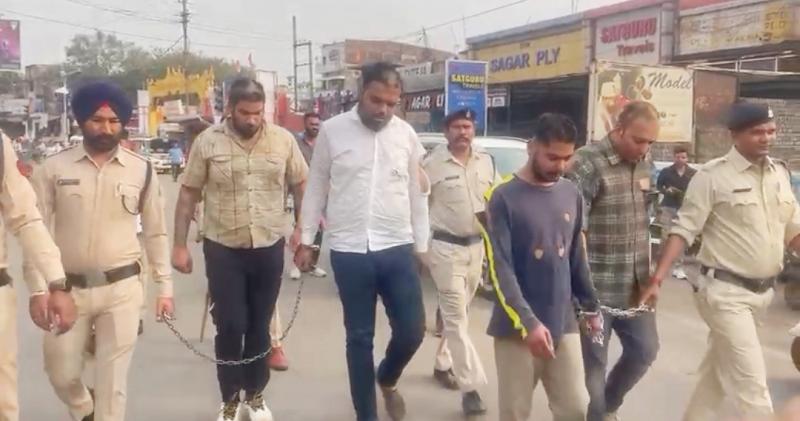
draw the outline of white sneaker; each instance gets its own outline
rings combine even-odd
[[[621,419],[616,412],[612,412],[614,413],[608,413],[603,417],[603,421],[621,421]]]
[[[250,399],[245,401],[243,405],[249,416],[249,421],[274,421],[272,413],[266,405],[262,394],[258,393]]]
[[[677,268],[673,270],[672,275],[674,278],[682,280],[688,279],[688,277],[684,270],[681,268]]]
[[[240,421],[241,404],[237,401],[225,403],[221,405],[217,421]]]
[[[310,274],[315,277],[320,277],[318,278],[326,277],[327,275],[326,271],[325,271],[319,267],[315,267],[313,271]]]
[[[789,333],[794,336],[800,338],[800,323],[799,323],[789,330]]]
[[[290,277],[292,280],[296,280],[300,279],[302,275],[300,271],[297,267],[293,267],[290,271]]]

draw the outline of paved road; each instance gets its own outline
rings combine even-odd
[[[275,373],[265,395],[278,421],[333,421],[354,419],[349,396],[344,354],[344,333],[336,290],[331,278],[311,279],[306,282],[299,317],[285,345],[291,364],[290,372]],[[219,399],[213,366],[191,355],[164,326],[156,324],[150,315],[135,355],[129,381],[128,421],[160,420],[214,421]],[[629,396],[621,412],[625,420],[674,421],[679,420],[696,380],[694,373],[704,353],[707,330],[694,309],[688,287],[677,282],[668,283],[662,295],[658,317],[662,348],[657,361],[640,385]],[[41,335],[27,317],[25,297],[19,300],[21,340],[20,359],[22,421],[53,421],[68,420],[65,408],[54,395],[42,368]],[[429,335],[399,384],[409,405],[409,421],[460,420],[460,394],[439,389],[431,377],[434,354],[438,340]],[[787,310],[777,298],[762,330],[772,392],[777,405],[783,405],[791,396],[800,394],[800,374],[793,366],[788,354],[790,340],[786,332],[800,316]],[[202,344],[198,339],[205,292],[204,270],[200,248],[194,244],[195,273],[189,276],[177,275],[175,287],[179,319],[176,324],[202,350],[212,353],[212,326]],[[490,410],[485,420],[496,420],[496,380],[491,339],[484,334],[491,305],[482,299],[474,304],[470,329],[489,375],[490,384],[483,393]],[[285,323],[288,319],[299,283],[287,280],[281,289],[280,310]],[[375,353],[381,355],[389,333],[385,316],[378,319]],[[168,220],[172,217],[177,188],[167,176],[161,176],[168,205]],[[551,419],[542,389],[536,393],[535,420]],[[13,241],[10,253],[13,276],[20,278],[19,251]],[[430,283],[425,283],[428,314],[433,315],[435,294]],[[613,355],[619,354],[618,343],[614,340]]]

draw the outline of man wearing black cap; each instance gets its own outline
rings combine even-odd
[[[433,236],[427,260],[431,275],[438,289],[439,306],[444,324],[443,337],[438,349],[433,377],[446,388],[463,391],[462,407],[466,415],[475,415],[487,411],[476,388],[487,383],[486,375],[478,354],[468,334],[468,307],[481,281],[484,248],[481,235],[481,216],[485,214],[485,203],[484,194],[498,178],[491,155],[472,143],[475,136],[474,110],[462,109],[449,114],[445,120],[445,135],[449,144],[438,146],[422,165],[431,182],[431,194],[429,198],[430,220]]]
[[[708,350],[700,370],[700,379],[685,415],[685,421],[704,421],[716,418],[720,404],[726,396],[732,398],[742,415],[759,416],[771,414],[773,409],[766,379],[766,368],[756,328],[759,316],[763,315],[773,298],[775,279],[782,269],[785,247],[800,250],[800,210],[791,189],[789,171],[785,164],[768,156],[770,144],[775,140],[777,127],[772,112],[767,106],[739,101],[731,108],[728,124],[735,145],[726,155],[709,162],[692,179],[663,254],[644,299],[656,295],[674,260],[700,234],[703,239],[698,256],[701,268],[694,296],[699,313],[710,329]]]
[[[127,374],[136,342],[143,291],[140,284],[142,249],[137,234],[137,217],[141,216],[145,250],[158,291],[156,318],[171,317],[174,309],[168,244],[161,191],[153,170],[146,159],[119,146],[122,129],[131,117],[132,107],[125,93],[118,86],[105,82],[92,82],[77,90],[72,100],[72,110],[84,136],[83,145],[69,149],[48,158],[32,177],[42,215],[60,249],[67,280],[66,290],[74,297],[78,310],[78,317],[72,330],[63,335],[47,334],[44,340],[45,369],[57,395],[67,406],[73,420],[122,421],[125,417]],[[96,365],[93,395],[82,381],[84,352],[93,325],[96,337]],[[42,278],[38,270],[27,268],[26,279],[36,282]]]

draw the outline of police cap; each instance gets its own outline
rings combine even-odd
[[[727,118],[727,125],[730,130],[737,131],[745,129],[774,120],[774,114],[768,105],[742,101],[738,101],[732,105]]]
[[[107,106],[113,110],[123,125],[126,125],[130,119],[132,114],[133,106],[126,93],[117,85],[111,82],[105,81],[95,81],[82,86],[76,91],[72,98],[71,104],[73,113],[79,124],[83,124],[86,121],[99,109],[104,106]]]
[[[447,115],[444,120],[444,126],[449,127],[454,121],[459,120],[468,120],[474,123],[476,116],[474,111],[468,108],[464,108],[453,112]]]

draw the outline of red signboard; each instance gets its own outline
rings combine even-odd
[[[0,19],[0,70],[21,70],[20,25],[19,20],[4,20]]]

